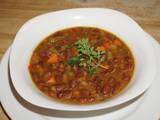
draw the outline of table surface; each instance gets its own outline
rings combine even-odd
[[[147,32],[151,35],[158,41],[160,42],[160,0],[40,0],[0,0],[0,58],[1,58],[7,49],[12,43],[15,36],[17,32],[20,28],[25,22],[33,17],[47,12],[65,9],[71,8],[88,7],[99,7],[115,9],[125,13],[131,17]],[[0,109],[0,120],[8,120],[8,118],[5,113],[2,109],[2,106]]]

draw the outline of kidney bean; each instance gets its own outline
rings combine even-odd
[[[57,94],[58,98],[69,99],[72,97],[72,92],[69,90],[64,90],[66,91],[62,91]]]
[[[59,84],[54,86],[56,86],[56,91],[58,92],[68,89],[66,85],[64,84]]]
[[[86,100],[90,103],[91,103],[95,101],[96,99],[93,97],[91,97]]]
[[[87,102],[87,98],[79,98],[79,102],[82,103],[82,104]]]
[[[95,101],[95,98],[93,97],[81,97],[83,98],[79,98],[80,103],[91,103]]]
[[[39,55],[42,59],[47,58],[48,58],[48,55],[46,51],[41,51],[40,50]]]
[[[130,79],[130,75],[129,77],[128,75],[124,73],[122,79],[122,80],[127,81],[131,80]]]
[[[69,85],[71,88],[75,88],[79,83],[79,81],[75,80],[71,80],[69,83]]]
[[[80,91],[80,95],[84,97],[90,96],[91,94],[89,90],[85,89],[81,89]]]
[[[109,84],[105,84],[103,88],[103,94],[105,97],[109,97],[111,92],[111,86],[110,88]]]

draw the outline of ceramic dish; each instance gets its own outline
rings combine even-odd
[[[46,115],[42,114],[41,110],[39,108],[38,110],[39,112],[34,111],[32,105],[28,104],[18,97],[18,96],[15,92],[14,88],[9,77],[8,70],[9,50],[8,48],[8,50],[3,57],[1,61],[0,68],[0,79],[2,80],[0,86],[1,95],[0,97],[1,103],[9,116],[12,120],[22,120],[20,119],[26,120],[30,119],[32,120],[36,119],[37,120],[67,120],[74,119],[72,118],[65,118],[58,114],[58,111],[54,111],[53,113]],[[157,120],[160,118],[159,114],[160,110],[160,106],[158,105],[160,100],[160,95],[156,92],[159,91],[159,75],[160,71],[159,69],[156,78],[153,83],[150,89],[145,93],[145,99],[142,99],[144,96],[140,97],[139,99],[135,101],[131,104],[128,104],[127,106],[115,111],[106,111],[105,113],[98,116],[94,116],[83,118],[74,118],[76,120],[91,120],[89,119],[96,120],[103,120],[101,119],[110,120],[133,120],[137,119],[148,120]],[[156,55],[159,56],[160,52],[160,46],[151,36],[147,35],[149,39],[150,40],[151,40],[153,45],[156,50]],[[143,113],[148,113],[145,115],[141,113]],[[138,109],[137,108],[136,110],[137,106],[139,106]],[[129,114],[131,116],[126,116]],[[132,114],[128,113],[132,112]],[[160,66],[160,64],[157,65]]]
[[[153,47],[147,39],[144,32],[138,25],[136,22],[126,15],[117,11],[109,9],[91,8],[83,8],[81,9],[74,9],[52,12],[47,14],[41,15],[30,20],[23,25],[17,34],[14,41],[11,49],[10,60],[10,71],[13,84],[16,90],[22,98],[23,98],[27,101],[35,105],[46,108],[58,110],[75,111],[82,111],[97,110],[112,107],[121,104],[130,100],[136,97],[144,92],[151,84],[155,77],[156,73],[156,69],[157,64],[155,52]],[[40,91],[35,88],[33,84],[29,74],[28,69],[29,60],[34,49],[41,40],[52,33],[56,31],[65,28],[72,27],[75,26],[92,26],[104,29],[113,33],[121,38],[130,48],[134,56],[135,60],[135,69],[134,74],[130,83],[126,89],[113,99],[98,104],[88,105],[72,105],[64,104],[48,99],[42,95]]]
[[[8,49],[5,54],[1,62],[0,67],[1,65],[0,70],[1,71],[3,71],[3,75],[2,72],[0,72],[0,78],[2,80],[3,80],[2,84],[0,84],[0,89],[2,93],[0,99],[4,109],[12,120],[22,120],[20,119],[26,120],[30,119],[31,120],[68,120],[72,119],[77,120],[91,120],[89,119],[96,120],[103,120],[101,119],[110,120],[119,120],[123,119],[127,116],[132,112],[132,114],[135,110],[141,103],[145,97],[146,96],[141,96],[141,97],[133,101],[131,101],[126,104],[118,106],[114,108],[101,110],[89,112],[85,111],[86,112],[64,112],[55,110],[40,108],[29,103],[19,96],[14,87],[11,81],[11,78],[10,78],[8,66],[9,56],[10,49]]]

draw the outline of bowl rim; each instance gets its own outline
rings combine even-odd
[[[62,10],[54,12],[50,12],[45,14],[40,15],[31,19],[24,24],[20,29],[17,34],[11,48],[11,50],[9,64],[12,81],[13,84],[16,90],[22,98],[35,105],[38,106],[42,107],[47,108],[58,110],[76,111],[84,111],[95,110],[102,109],[106,108],[106,106],[96,107],[97,108],[90,107],[87,104],[85,108],[85,110],[82,106],[80,109],[80,106],[76,107],[78,106],[73,107],[75,105],[70,105],[68,106],[73,106],[71,107],[66,106],[65,108],[55,108],[40,104],[34,103],[27,99],[26,98],[22,92],[20,92],[20,88],[17,88],[17,83],[16,78],[18,77],[15,77],[16,73],[13,69],[15,63],[13,62],[14,60],[16,48],[17,40],[19,34],[24,33],[22,32],[26,30],[24,29],[28,29],[27,26],[34,23],[33,21],[37,21],[35,20],[40,19],[47,16],[48,15],[61,14],[74,11],[83,11],[81,12],[87,11],[91,12],[92,11],[100,11],[98,12],[105,11],[111,11],[109,12],[114,13],[122,15],[126,19],[130,20],[139,31],[140,33],[145,35],[145,33],[144,32],[138,24],[132,19],[123,13],[120,12],[115,10],[103,8],[75,8],[77,9],[72,9]],[[139,94],[132,96],[128,97],[130,98],[126,100],[123,100],[117,104],[108,105],[107,107],[109,108],[110,107],[121,104],[130,100],[136,97],[144,92],[151,84],[153,80],[150,80],[150,82],[143,88]],[[155,74],[156,74],[156,67],[154,73]],[[61,103],[59,103],[63,105],[65,104]],[[155,75],[153,77],[154,80]],[[94,106],[94,103],[93,105],[90,106]],[[40,41],[42,41],[41,39]],[[98,105],[97,103],[96,105]]]

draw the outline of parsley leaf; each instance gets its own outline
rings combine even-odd
[[[80,58],[82,57],[79,56],[76,56],[72,57],[69,61],[70,66],[71,65],[75,65],[79,63],[80,62]]]
[[[83,38],[81,39],[76,42],[75,41],[75,45],[78,51],[79,55],[79,56],[74,57],[76,58],[71,58],[71,63],[77,64],[78,62],[80,67],[81,66],[87,69],[89,74],[92,75],[96,73],[97,68],[100,64],[100,63],[104,61],[104,57],[102,55],[106,52],[102,51],[96,51],[94,47],[91,47],[89,43],[87,38]],[[79,57],[80,56],[82,57]]]

